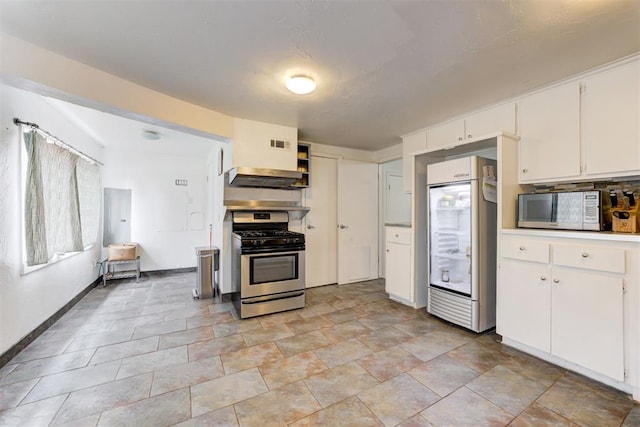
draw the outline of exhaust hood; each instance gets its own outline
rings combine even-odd
[[[302,172],[271,169],[266,169],[247,167],[237,167],[232,169],[228,173],[228,181],[231,186],[253,187],[270,188],[288,188],[292,187],[294,183],[302,177]]]
[[[303,207],[300,202],[288,201],[272,201],[250,200],[225,200],[224,204],[228,212],[241,211],[248,211],[252,212],[261,211],[283,211],[288,212],[290,219],[300,220],[310,211],[310,207]]]

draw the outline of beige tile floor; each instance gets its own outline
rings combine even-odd
[[[424,310],[414,310],[387,299],[382,280],[316,288],[307,291],[307,306],[303,309],[238,321],[229,303],[213,304],[211,300],[194,301],[191,297],[195,273],[145,277],[139,283],[118,280],[94,289],[61,319],[0,370],[0,426],[36,426],[61,425],[86,426],[384,426],[547,426],[640,426],[640,407],[624,394],[499,344],[494,333],[475,335],[428,315]]]

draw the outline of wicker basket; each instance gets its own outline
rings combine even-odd
[[[137,243],[126,242],[128,243],[116,244],[109,244],[107,248],[107,257],[109,261],[130,260],[135,260],[137,257]]]

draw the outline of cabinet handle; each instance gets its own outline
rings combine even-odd
[[[522,170],[523,173],[527,173],[528,171],[529,170],[525,168],[523,169]]]
[[[524,246],[520,246],[519,249],[520,251],[524,251],[525,249],[525,247]]]
[[[559,284],[560,280],[556,278],[557,279],[553,279],[553,282],[557,284],[558,282]]]
[[[470,134],[466,136],[468,137],[466,138],[472,138],[472,135]]]
[[[585,252],[584,251],[581,255],[582,258],[588,258],[589,256],[589,254]]]
[[[398,238],[399,236],[399,234],[395,234],[395,237]]]
[[[389,249],[386,249],[386,252],[390,252]]]
[[[463,140],[463,137],[459,137],[458,140],[461,141]]]
[[[306,228],[309,229],[314,229],[317,228],[313,225],[308,224]]]
[[[540,279],[542,281],[546,281],[547,279],[547,277],[545,276],[541,276]]]

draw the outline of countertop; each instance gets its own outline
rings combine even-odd
[[[520,228],[516,229],[502,229],[501,234],[527,235],[534,236],[560,238],[588,239],[595,240],[618,241],[636,243],[640,243],[640,234],[634,233],[616,233],[608,231],[597,232],[583,231],[548,230],[538,229],[527,229]]]

